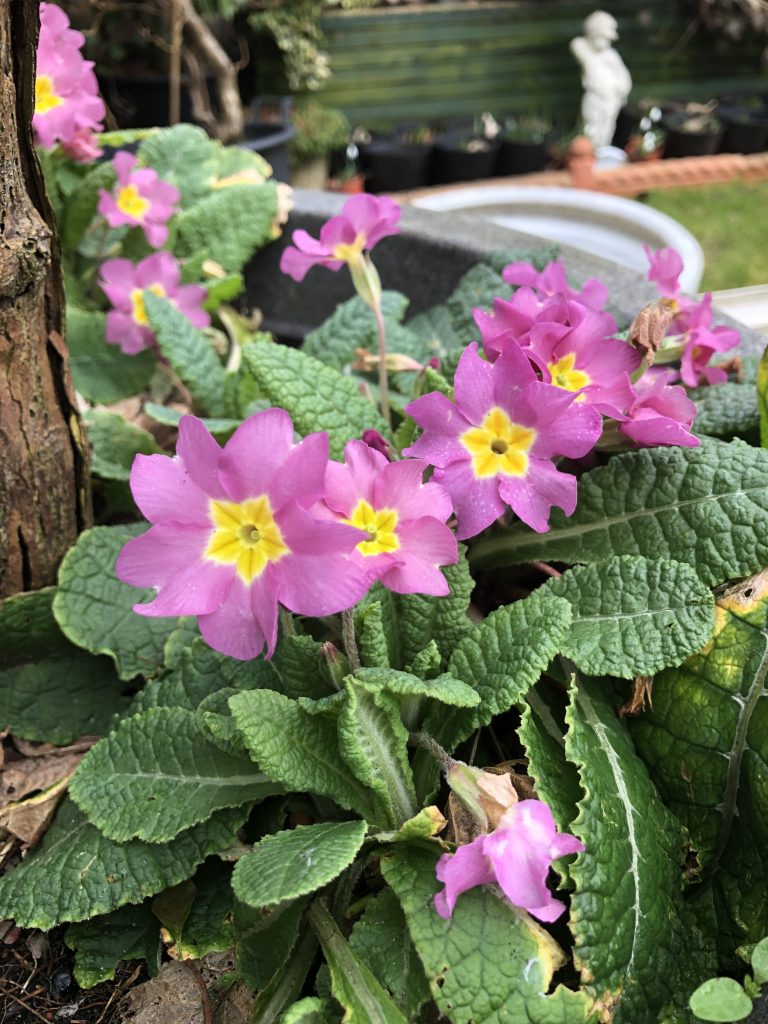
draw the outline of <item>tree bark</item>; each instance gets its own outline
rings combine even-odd
[[[31,120],[34,107],[34,74],[39,20],[37,0],[0,0],[0,598],[21,590],[36,589],[55,582],[57,567],[64,553],[91,519],[87,443],[77,412],[68,366],[63,321],[64,308],[59,245],[55,222],[32,141]]]

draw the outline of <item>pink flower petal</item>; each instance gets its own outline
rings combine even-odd
[[[281,409],[273,408],[255,414],[240,425],[227,443],[219,460],[219,478],[230,499],[238,502],[266,493],[277,469],[284,463],[293,445],[293,427],[289,414]]]
[[[222,454],[222,449],[199,418],[190,415],[181,417],[179,427],[176,451],[191,479],[208,497],[223,500],[227,500],[227,494],[219,480],[218,467]]]
[[[219,652],[240,660],[249,660],[260,656],[269,645],[269,641],[253,612],[251,588],[245,586],[240,577],[235,574],[228,595],[218,608],[209,614],[199,616],[198,623],[202,636],[208,645]],[[260,603],[266,604],[270,597],[271,580],[266,570],[260,578]],[[266,608],[261,608],[261,616],[267,620]],[[278,603],[275,597],[275,609]]]
[[[278,562],[280,575],[279,590],[280,602],[296,614],[317,617],[338,613],[355,605],[367,592],[369,583],[367,575],[357,562],[344,555],[336,554],[314,555],[294,554]]]
[[[573,475],[561,472],[549,461],[531,458],[529,462],[529,470],[525,478],[500,477],[498,487],[501,498],[508,504],[520,519],[537,532],[546,532],[549,528],[549,517],[552,506],[556,506],[562,509],[566,515],[571,515],[575,509],[577,498],[577,481]]]
[[[325,490],[325,482],[329,443],[327,434],[323,432],[310,434],[293,447],[270,484],[270,497],[273,509],[278,510],[287,502],[296,500],[306,507],[321,499]]]
[[[376,481],[374,500],[366,499],[377,509],[396,508],[401,519],[405,520],[430,516],[443,522],[452,514],[453,509],[449,494],[440,486],[432,482],[426,484],[422,483],[424,473],[428,466],[424,461],[415,459],[407,459],[385,465]]]
[[[209,497],[190,473],[185,462],[180,457],[172,458],[161,454],[147,456],[140,454],[135,457],[131,470],[130,485],[134,499],[143,515],[152,523],[167,522],[196,525],[212,529]]]
[[[505,512],[505,505],[500,496],[497,478],[476,479],[469,458],[463,461],[457,461],[445,468],[436,470],[433,479],[447,490],[451,498],[458,520],[457,539],[464,540],[473,537],[489,526]]]
[[[452,854],[443,854],[437,862],[436,871],[437,880],[445,884],[444,890],[435,896],[435,908],[440,916],[447,919],[452,915],[458,896],[477,885],[491,884],[496,880],[490,859],[485,853],[484,846],[488,836],[480,836],[471,842],[461,846]]]

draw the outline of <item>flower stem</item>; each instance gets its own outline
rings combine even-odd
[[[351,671],[354,672],[360,667],[360,661],[355,634],[354,617],[354,613],[353,609],[347,609],[341,613],[342,635],[343,646],[348,660]]]
[[[387,425],[391,427],[391,420],[389,404],[388,387],[387,349],[385,328],[381,306],[380,296],[372,308],[376,320],[379,346],[379,355],[378,370],[381,413]]]

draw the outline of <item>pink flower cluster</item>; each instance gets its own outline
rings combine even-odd
[[[524,800],[513,804],[504,813],[493,833],[481,835],[471,842],[458,847],[455,853],[441,855],[436,868],[437,879],[445,886],[435,897],[435,909],[442,918],[451,918],[459,894],[479,885],[498,884],[509,904],[525,909],[542,922],[555,921],[566,909],[562,902],[553,898],[546,882],[552,862],[565,855],[586,850],[584,844],[574,836],[558,832],[550,808],[539,800]]]
[[[347,444],[344,466],[329,461],[327,434],[315,432],[295,445],[292,421],[285,411],[271,408],[246,419],[222,450],[198,418],[188,416],[181,419],[176,457],[137,455],[131,473],[132,496],[152,527],[124,547],[117,561],[117,576],[125,582],[158,591],[152,603],[133,606],[139,614],[153,616],[195,615],[208,645],[240,660],[273,654],[276,642],[279,604],[300,615],[325,616],[352,607],[377,579],[395,592],[445,594],[449,590],[439,567],[458,561],[457,541],[444,522],[452,508],[440,485],[421,482],[426,465],[413,459],[393,464],[361,442]]]
[[[154,248],[159,248],[167,242],[169,232],[168,222],[175,212],[180,199],[180,193],[175,186],[160,179],[156,171],[151,168],[136,168],[137,157],[129,153],[121,151],[114,156],[113,165],[117,178],[117,184],[112,192],[102,189],[99,194],[98,211],[107,221],[110,227],[131,226],[140,226],[143,230],[148,243]]]
[[[92,133],[103,130],[102,120],[105,114],[105,106],[99,95],[93,63],[84,59],[81,52],[85,40],[83,34],[71,29],[67,15],[56,5],[44,2],[40,6],[40,31],[37,52],[37,69],[35,87],[35,108],[32,123],[37,143],[48,149],[59,143],[78,161],[87,162],[101,154],[94,141]]]
[[[677,337],[682,347],[680,377],[684,384],[692,388],[704,384],[710,385],[724,382],[727,378],[727,372],[720,367],[709,365],[713,355],[731,350],[738,345],[740,338],[738,331],[722,326],[712,327],[712,293],[706,293],[699,303],[681,296],[679,278],[683,268],[682,258],[674,249],[668,248],[652,251],[646,245],[645,249],[650,265],[648,279],[656,284],[662,298],[673,307],[676,313],[668,332],[671,336]]]
[[[179,265],[170,252],[160,251],[135,264],[125,258],[105,261],[101,267],[99,284],[114,308],[107,314],[106,339],[109,343],[118,345],[125,354],[133,355],[155,344],[155,336],[149,324],[142,293],[147,290],[159,296],[169,299],[178,310],[186,316],[195,327],[204,328],[210,324],[210,315],[201,307],[207,295],[205,288],[198,285],[182,285]]]

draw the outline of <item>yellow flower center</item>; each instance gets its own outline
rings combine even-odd
[[[35,84],[35,114],[44,114],[59,106],[64,102],[62,98],[55,93],[53,79],[47,75],[38,75]]]
[[[147,326],[149,322],[143,297],[143,291],[147,290],[160,297],[166,297],[166,293],[162,285],[158,284],[154,284],[145,289],[133,289],[130,294],[132,309],[132,317],[135,323],[141,326]]]
[[[238,574],[246,585],[250,585],[264,570],[269,562],[276,562],[290,551],[274,518],[268,496],[263,495],[239,503],[211,499],[209,510],[215,528],[204,555],[208,559],[226,564],[235,563]]]
[[[119,189],[116,200],[116,204],[119,210],[127,216],[140,221],[149,209],[151,204],[145,197],[141,196],[136,185],[130,184]]]
[[[361,231],[357,235],[353,243],[340,243],[335,246],[333,250],[333,255],[335,259],[347,262],[352,262],[360,257],[365,247],[366,237]]]
[[[569,353],[556,362],[547,364],[551,377],[551,383],[556,386],[565,390],[574,392],[579,391],[588,386],[591,382],[590,376],[583,371],[574,368],[576,357],[575,353]],[[585,396],[581,396],[577,400],[581,400]]]
[[[368,539],[358,543],[357,548],[364,556],[373,556],[398,550],[400,546],[396,531],[398,520],[398,512],[393,509],[374,510],[370,504],[361,499],[356,506],[349,519],[343,521],[364,531],[368,534]]]
[[[473,470],[476,478],[488,478],[500,474],[524,478],[528,469],[528,453],[536,438],[536,431],[512,421],[504,410],[494,406],[486,415],[481,426],[472,428],[464,432],[459,439],[467,451],[471,454]]]

